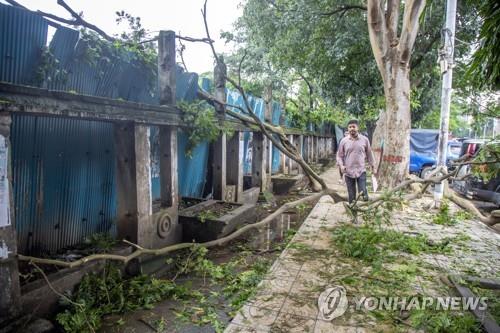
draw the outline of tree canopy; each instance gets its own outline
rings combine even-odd
[[[367,15],[365,3],[358,1],[295,0],[248,0],[245,4],[242,17],[236,22],[236,33],[225,33],[226,38],[237,42],[240,47],[232,59],[233,68],[240,66],[246,78],[255,80],[279,82],[290,91],[295,86],[295,105],[289,105],[292,112],[301,104],[304,109],[309,109],[308,92],[312,91],[314,106],[327,105],[334,110],[338,109],[345,112],[333,112],[333,117],[342,122],[344,113],[360,118],[367,126],[372,126],[385,102],[382,82],[370,46],[367,24]],[[441,83],[437,59],[442,37],[442,27],[444,23],[445,4],[430,1],[426,7],[420,21],[420,26],[411,60],[411,116],[414,123],[424,118],[427,112],[435,111],[439,106]],[[481,22],[477,14],[477,8],[473,4],[460,2],[458,7],[457,38],[455,57],[459,69],[455,77],[456,86],[460,87],[470,55],[478,36],[477,32]],[[458,90],[458,94],[471,94],[470,90]],[[245,54],[242,67],[239,62]]]
[[[479,45],[473,56],[473,60],[468,71],[474,85],[479,88],[484,87],[500,90],[500,54],[498,50],[500,46],[500,2],[493,0],[483,1],[473,0],[471,3],[477,7],[479,14],[482,19],[482,23],[479,36]]]

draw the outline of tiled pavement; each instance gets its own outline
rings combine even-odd
[[[315,262],[308,260],[298,260],[294,255],[293,245],[287,248],[275,262],[265,280],[261,282],[256,296],[243,307],[225,331],[226,332],[332,332],[331,323],[318,320],[318,314],[317,299],[322,290],[315,291],[310,287],[316,285],[320,287],[323,281],[317,276],[312,274],[312,270],[316,268]],[[321,226],[331,226],[330,216],[340,213],[341,206],[335,205],[330,197],[324,196],[314,208],[293,239],[290,244],[303,244],[313,249],[321,250],[328,245],[328,231],[324,235],[318,234]],[[341,328],[336,328],[335,332],[341,332]]]
[[[325,196],[320,199],[287,248],[276,261],[259,287],[256,296],[243,307],[228,326],[226,332],[388,332],[390,328],[377,326],[373,318],[359,311],[349,310],[343,316],[330,321],[319,319],[318,298],[321,292],[330,286],[332,273],[345,274],[350,271],[340,255],[332,255],[330,240],[331,235],[330,228],[347,222],[343,206],[339,204],[334,204],[330,197]],[[455,249],[449,254],[424,254],[420,259],[434,269],[424,271],[414,282],[414,288],[427,296],[443,296],[443,286],[438,277],[449,272],[469,274],[473,272],[483,277],[500,279],[500,235],[477,221],[465,221],[453,226],[441,226],[429,222],[432,217],[425,209],[432,199],[424,198],[411,202],[405,210],[394,214],[390,228],[410,234],[416,232],[427,235],[429,239],[438,241],[447,237],[468,236],[460,245],[452,245]],[[308,251],[299,251],[305,247]],[[365,273],[361,271],[356,274]]]

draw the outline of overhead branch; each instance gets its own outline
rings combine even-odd
[[[184,52],[186,48],[184,44],[183,45],[182,40],[179,39],[179,45],[178,50],[181,60],[181,64],[182,64],[185,71],[188,72],[188,71],[184,58]]]
[[[238,67],[238,84],[241,85],[241,71],[243,63],[247,55],[247,49],[244,49],[244,53],[240,60]]]
[[[92,30],[96,32],[102,36],[104,38],[109,41],[114,41],[115,39],[107,34],[101,29],[93,24],[92,24],[85,20],[77,13],[63,0],[57,0],[57,4],[61,6],[69,12],[74,19],[74,23],[71,25],[76,25],[83,26]]]
[[[411,51],[413,47],[418,31],[419,25],[419,19],[422,12],[425,6],[425,0],[409,0],[405,6],[400,41],[398,48],[400,56],[400,63],[408,67],[411,56]]]
[[[347,11],[352,10],[359,10],[366,11],[368,7],[361,5],[344,5],[331,11],[325,12],[320,12],[316,13],[317,15],[324,16],[332,16],[339,13],[342,17]]]
[[[180,40],[182,40],[188,42],[200,42],[209,44],[210,42],[214,42],[214,41],[208,38],[195,38],[187,36],[176,35],[176,38]]]
[[[14,0],[4,0],[8,3],[15,7],[21,8],[51,20],[68,25],[75,26],[80,26],[94,31],[107,40],[111,42],[117,41],[118,39],[109,35],[104,31],[95,25],[89,22],[84,19],[63,0],[58,0],[57,3],[67,11],[69,12],[73,19],[68,19],[49,13],[40,10],[34,11],[31,10]],[[197,38],[186,36],[176,35],[176,38],[188,42],[197,42],[208,43],[211,41],[206,38]],[[138,43],[141,44],[157,41],[158,37],[153,38],[141,41]],[[52,21],[49,22],[53,23]]]
[[[299,108],[300,107],[298,103],[294,100],[292,99],[288,99],[288,101],[290,101],[295,107]]]
[[[63,18],[53,14],[44,12],[39,10],[35,11],[30,11],[36,14],[54,21],[74,26],[81,26],[92,30],[96,32],[104,38],[110,42],[117,40],[107,34],[101,29],[85,20],[77,13],[63,0],[58,0],[57,3],[59,5],[69,12],[73,19],[69,19]],[[24,9],[30,10],[24,6],[13,0],[5,0],[13,6]]]
[[[8,3],[15,7],[18,7],[23,9],[27,9],[26,7],[20,4],[16,1],[12,0],[4,0]]]
[[[201,10],[204,21],[205,31],[208,39],[210,40],[209,45],[212,51],[212,53],[215,59],[217,64],[221,63],[220,62],[220,60],[216,52],[213,41],[210,36],[209,27],[208,29],[207,12],[207,0],[205,0],[204,5],[202,10]]]
[[[314,91],[312,84],[303,74],[299,72],[299,76],[303,79],[306,84],[307,84],[309,92],[309,110],[311,113],[314,107],[313,95]]]
[[[441,36],[441,32],[440,31],[436,31],[430,38],[427,43],[422,50],[419,57],[414,59],[411,63],[411,69],[413,70],[419,66],[422,62],[426,55],[428,55],[431,50],[435,44],[435,43],[439,41]]]

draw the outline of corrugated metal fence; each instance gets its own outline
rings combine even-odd
[[[24,254],[50,252],[81,242],[83,238],[97,232],[114,232],[114,221],[116,213],[115,176],[115,157],[113,143],[113,124],[104,122],[23,115],[13,116],[12,131],[15,212],[20,252]],[[158,104],[156,66],[152,69],[137,61],[130,52],[113,53],[113,62],[104,54],[94,62],[85,59],[87,45],[78,31],[63,27],[58,27],[48,48],[46,48],[48,23],[43,18],[29,11],[0,4],[0,81],[43,87],[54,90],[73,91],[77,93],[154,104]],[[187,134],[179,130],[178,141],[178,163],[180,196],[201,196],[205,184],[209,149],[208,143],[203,143],[195,148],[191,159],[184,153],[187,143]],[[176,100],[195,100],[198,88],[198,74],[186,73],[177,67]],[[158,127],[151,126],[151,171],[153,199],[159,198]],[[251,97],[250,101],[255,113],[263,120],[264,114],[264,103],[262,99]],[[245,173],[251,173],[249,146],[251,133],[245,133]],[[243,102],[238,93],[228,91],[227,103],[243,106]],[[273,124],[278,124],[282,110],[278,103],[274,103],[272,118]],[[278,171],[280,154],[274,147],[272,170]]]
[[[113,232],[116,201],[115,194],[113,127],[111,123],[82,120],[21,115],[14,115],[12,128],[15,212],[20,252],[24,253],[54,251],[67,245],[81,242],[83,237],[99,232]]]
[[[12,132],[15,212],[20,251],[24,253],[53,252],[64,247],[81,242],[83,238],[97,232],[114,232],[114,220],[116,215],[115,176],[115,159],[113,143],[113,124],[104,122],[23,115],[13,117]],[[119,61],[111,62],[104,57],[95,64],[82,60],[85,46],[76,30],[59,26],[46,50],[48,24],[44,19],[33,13],[0,3],[0,80],[13,83],[44,87],[55,90],[72,91],[82,94],[114,98],[158,105],[156,75],[142,67],[128,53],[121,53]],[[184,154],[179,153],[179,180],[180,194],[186,196],[200,196],[203,190],[208,156],[208,143],[195,148],[192,160]],[[192,100],[196,97],[198,76],[193,73],[186,73],[177,68],[177,100]],[[158,143],[154,126],[151,132],[153,198],[159,198],[158,159]],[[184,153],[188,136],[180,131],[178,139],[179,152]],[[50,68],[43,68],[48,52],[53,62]]]

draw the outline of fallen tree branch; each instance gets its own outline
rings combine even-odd
[[[476,165],[491,164],[500,163],[500,160],[494,160],[482,161],[478,161],[472,160],[472,161],[456,163],[452,163],[452,166],[456,166],[471,165]]]
[[[42,276],[46,282],[49,288],[57,295],[69,303],[79,307],[83,307],[85,305],[72,301],[70,298],[63,294],[57,291],[49,280],[47,276],[43,270],[33,261],[30,261],[30,265],[32,265]]]
[[[330,16],[334,15],[338,13],[341,13],[341,17],[348,11],[353,9],[358,10],[366,11],[367,9],[367,7],[362,5],[343,5],[338,8],[333,10],[329,12],[321,12],[317,13],[318,15],[323,16]]]
[[[226,80],[236,88],[242,97],[246,108],[246,112],[254,121],[261,131],[272,143],[275,147],[287,156],[297,162],[310,180],[312,189],[316,191],[320,191],[318,184],[321,186],[321,190],[327,190],[328,188],[324,180],[306,163],[298,152],[295,146],[289,142],[288,138],[282,133],[274,133],[278,135],[278,139],[271,135],[264,124],[253,111],[248,99],[248,97],[244,89],[234,80],[226,74],[224,74]],[[207,19],[207,0],[205,0],[203,9],[201,10],[204,22],[207,39],[210,40],[209,44],[217,64],[221,65],[224,63],[217,54],[209,31]]]
[[[223,245],[233,240],[251,230],[262,227],[270,223],[281,214],[302,204],[318,200],[324,195],[332,195],[332,190],[319,192],[292,202],[286,203],[262,220],[256,223],[247,225],[239,229],[227,236],[211,241],[203,243],[181,243],[157,249],[148,249],[127,241],[124,242],[135,247],[136,251],[128,255],[100,254],[91,255],[72,262],[54,259],[49,259],[26,256],[18,253],[18,260],[41,264],[54,265],[69,268],[74,268],[93,261],[106,259],[110,260],[123,262],[125,264],[136,258],[145,255],[164,255],[176,251],[196,246],[201,246],[206,248]]]
[[[481,213],[472,202],[466,199],[460,197],[453,192],[448,190],[444,192],[444,197],[448,199],[456,204],[460,207],[472,213],[482,222],[489,226],[492,226],[498,223],[500,223],[500,219],[490,216],[486,216]]]

